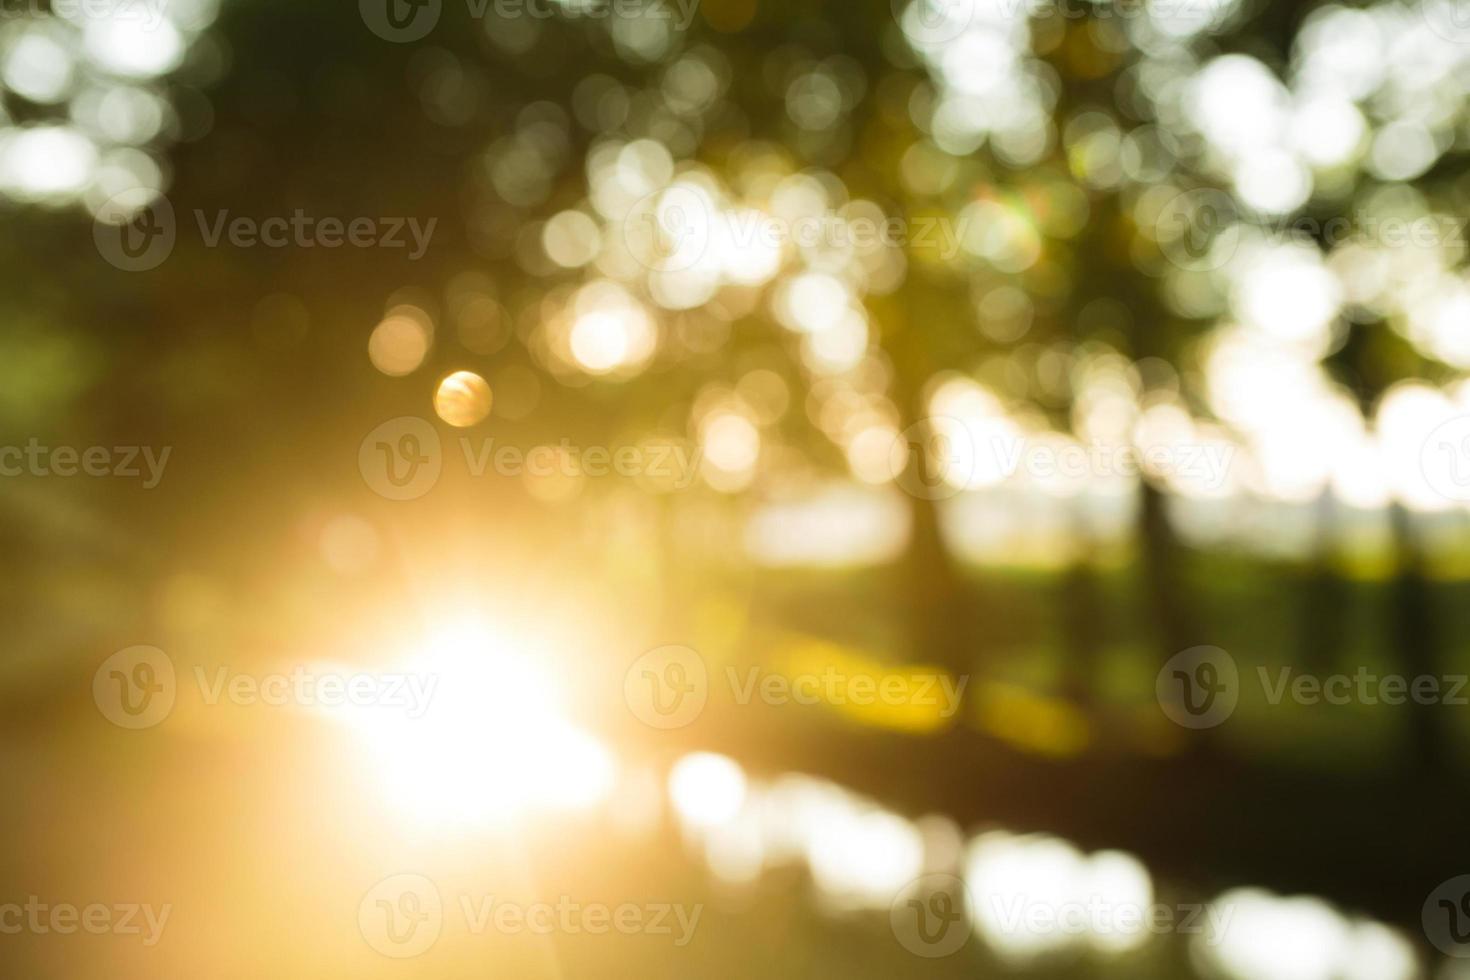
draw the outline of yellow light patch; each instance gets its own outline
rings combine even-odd
[[[1090,740],[1090,726],[1084,714],[1068,702],[1036,693],[1013,685],[990,682],[980,684],[975,692],[975,720],[980,729],[1021,749],[1055,757],[1073,756],[1085,749]]]
[[[824,703],[857,722],[875,727],[918,734],[936,733],[948,729],[959,715],[965,687],[941,667],[919,664],[888,665],[854,648],[801,636],[787,642],[777,653],[778,670],[797,685],[798,679]]]

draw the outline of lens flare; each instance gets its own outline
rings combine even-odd
[[[612,789],[616,770],[614,758],[598,738],[566,721],[561,692],[538,661],[534,644],[501,634],[483,620],[468,618],[449,624],[435,632],[400,669],[433,691],[427,706],[419,715],[377,707],[355,709],[340,716],[360,736],[368,765],[393,803],[421,823],[438,826],[505,826],[534,813],[583,809],[602,801]]]

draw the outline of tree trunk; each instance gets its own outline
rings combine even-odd
[[[1412,515],[1402,503],[1394,502],[1391,513],[1399,562],[1391,593],[1391,642],[1397,646],[1399,663],[1412,688],[1414,677],[1438,676],[1439,648],[1438,622],[1434,612],[1432,589],[1425,573],[1423,556]],[[1441,722],[1445,706],[1439,703],[1419,704],[1409,697],[1402,708],[1407,714],[1409,749],[1417,765],[1425,770],[1438,771],[1445,763],[1446,745]]]
[[[1315,551],[1303,584],[1303,599],[1301,603],[1300,644],[1303,666],[1319,674],[1332,672],[1341,658],[1346,633],[1343,613],[1346,607],[1346,597],[1343,583],[1334,566],[1336,552],[1335,527],[1338,510],[1333,492],[1329,486],[1323,489],[1314,506],[1315,536]]]
[[[1065,690],[1075,703],[1087,708],[1096,707],[1105,622],[1105,606],[1093,562],[1093,550],[1089,533],[1082,521],[1074,521],[1072,530],[1077,551],[1060,577],[1056,591],[1065,661]]]
[[[909,501],[910,535],[907,551],[895,570],[901,578],[892,594],[903,598],[912,659],[942,665],[958,674],[970,674],[974,666],[975,611],[961,572],[944,539],[939,509],[951,488],[937,485],[928,454],[933,450],[923,386],[933,371],[932,355],[912,336],[890,353],[893,361],[893,396],[909,443],[906,474],[898,482]]]
[[[911,525],[908,549],[899,567],[903,579],[895,594],[904,596],[913,659],[941,665],[958,674],[970,674],[974,667],[972,607],[967,599],[964,579],[943,537],[939,513],[939,502],[922,495],[908,494]],[[910,461],[910,466],[925,466],[917,452]]]
[[[1209,638],[1202,635],[1191,612],[1187,584],[1184,580],[1184,557],[1169,525],[1164,494],[1146,479],[1142,483],[1142,501],[1139,527],[1143,582],[1147,591],[1146,610],[1153,620],[1153,632],[1159,645],[1160,664],[1180,651],[1209,642]]]

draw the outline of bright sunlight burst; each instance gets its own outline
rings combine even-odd
[[[502,826],[533,811],[579,809],[600,801],[611,788],[615,770],[613,758],[598,738],[566,721],[561,690],[538,661],[535,643],[498,632],[482,619],[468,617],[439,628],[403,663],[401,670],[432,686],[433,696],[420,717],[360,708],[340,716],[360,735],[368,765],[395,806],[422,823],[438,826]]]

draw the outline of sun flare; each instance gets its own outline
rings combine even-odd
[[[464,618],[436,630],[399,668],[433,692],[426,707],[415,716],[413,712],[358,709],[342,716],[359,736],[368,766],[395,807],[429,825],[492,826],[510,824],[532,812],[578,809],[597,803],[610,791],[616,770],[612,755],[597,737],[567,721],[563,692],[537,657],[535,644],[501,633],[482,619]]]

